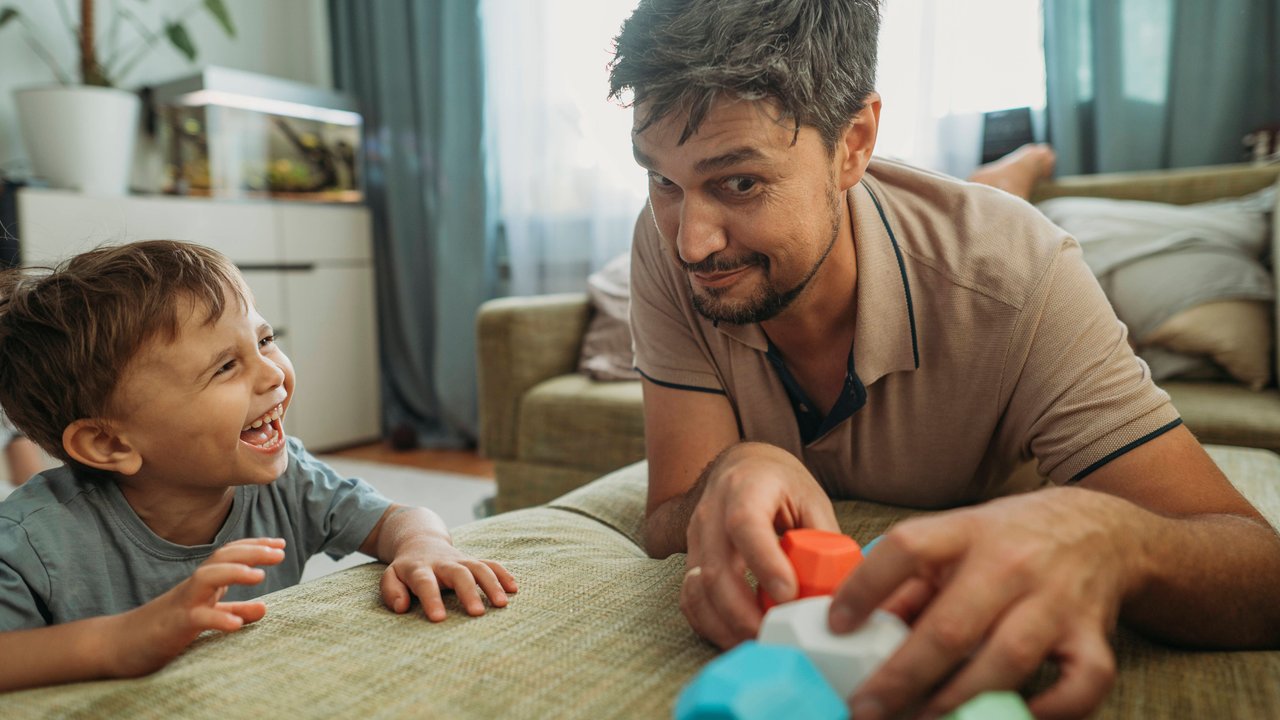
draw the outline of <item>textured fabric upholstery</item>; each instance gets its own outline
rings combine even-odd
[[[432,625],[417,610],[398,617],[382,607],[378,594],[379,564],[368,564],[267,596],[268,616],[238,633],[204,637],[167,668],[142,679],[84,683],[8,694],[0,698],[5,718],[50,717],[210,718],[249,717],[470,718],[669,718],[678,692],[716,652],[692,633],[677,606],[685,556],[649,560],[640,545],[647,468],[637,463],[544,506],[503,514],[458,528],[454,534],[458,546],[502,562],[517,576],[521,588],[509,607],[474,619],[464,617],[454,596],[446,596],[449,620]],[[1155,644],[1122,629],[1116,638],[1119,678],[1095,718],[1273,718],[1280,705],[1280,652],[1183,652]],[[1209,451],[1237,485],[1276,522],[1280,517],[1280,458],[1267,451],[1215,448]],[[869,503],[841,502],[836,511],[843,530],[864,544],[911,511]],[[1054,675],[1046,666],[1028,687],[1044,687]]]

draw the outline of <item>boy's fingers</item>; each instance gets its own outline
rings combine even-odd
[[[242,538],[225,543],[222,547],[227,547],[237,545],[258,545],[282,549],[286,547],[286,543],[285,539],[277,537],[256,537],[252,538]]]
[[[195,591],[202,597],[212,596],[222,587],[233,584],[240,585],[252,585],[261,582],[265,576],[265,572],[261,569],[233,563],[207,563],[196,569],[191,578]]]
[[[474,576],[471,569],[460,564],[448,564],[438,570],[442,582],[454,590],[465,611],[472,616],[484,615],[484,603]]]
[[[396,613],[405,613],[411,604],[409,588],[404,584],[396,573],[393,566],[388,566],[383,573],[380,583],[382,599],[387,608]]]
[[[223,563],[238,563],[246,565],[275,565],[280,563],[285,557],[284,549],[256,544],[228,544],[214,552],[206,562]]]
[[[407,585],[420,601],[424,613],[432,622],[440,622],[447,618],[447,614],[441,596],[440,585],[435,573],[428,567],[420,567],[411,571],[405,580]]]
[[[220,603],[215,606],[215,610],[220,610],[231,613],[241,618],[245,624],[255,622],[263,618],[267,611],[265,603],[258,601],[244,601],[240,602],[234,602]]]
[[[505,607],[508,602],[507,594],[502,587],[496,574],[488,564],[477,560],[464,561],[464,565],[471,572],[474,579],[484,593],[488,597],[491,604],[496,607]]]
[[[494,573],[505,591],[510,594],[514,594],[519,590],[514,576],[501,565],[495,561],[490,561],[486,560],[482,562],[490,568]]]
[[[192,609],[189,616],[192,623],[200,630],[210,629],[225,632],[232,632],[240,629],[245,623],[241,616],[212,607],[201,606]]]

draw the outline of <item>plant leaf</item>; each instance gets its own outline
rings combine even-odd
[[[0,27],[2,27],[9,22],[18,18],[19,14],[18,10],[12,7],[5,7],[0,10]]]
[[[178,22],[172,22],[165,25],[165,32],[170,43],[190,61],[194,61],[197,53],[196,48],[190,36],[184,26]]]
[[[236,35],[236,30],[227,7],[222,0],[204,0],[204,6],[215,18],[223,28],[228,36],[234,38]]]

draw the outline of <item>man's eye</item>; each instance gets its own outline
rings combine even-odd
[[[667,188],[672,187],[673,183],[667,178],[655,172],[648,172],[649,178],[652,183],[660,187]]]
[[[744,194],[748,193],[755,188],[758,182],[755,178],[744,176],[734,176],[725,181],[724,186],[733,193]]]

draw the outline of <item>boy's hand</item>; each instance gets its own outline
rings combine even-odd
[[[276,565],[284,559],[285,540],[278,538],[247,538],[228,543],[213,553],[189,578],[157,598],[133,610],[112,617],[114,633],[107,646],[116,657],[110,666],[112,673],[125,677],[141,676],[161,668],[184,650],[202,631],[209,630],[232,632],[263,617],[266,612],[265,604],[259,601],[237,602],[219,602],[230,585],[255,585],[264,578],[266,572],[254,566]]]
[[[395,555],[384,573],[381,582],[382,599],[387,607],[397,613],[407,612],[411,602],[410,593],[417,596],[427,617],[434,622],[443,621],[447,615],[442,599],[441,586],[453,589],[469,616],[481,616],[485,611],[481,590],[495,607],[505,607],[508,602],[507,593],[516,593],[517,587],[513,576],[497,562],[476,559],[455,548],[446,535],[421,534],[397,544]]]

